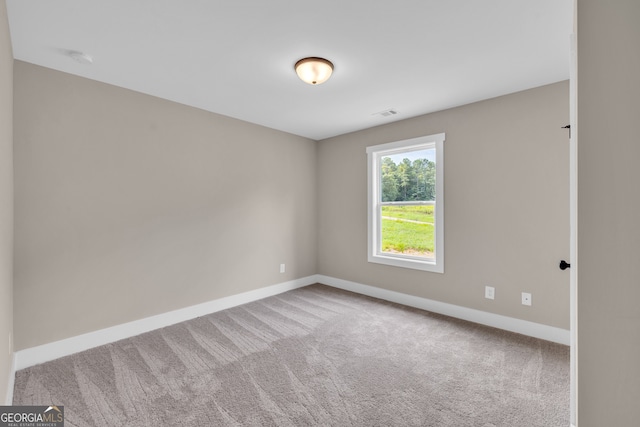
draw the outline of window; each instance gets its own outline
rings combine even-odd
[[[444,251],[443,148],[445,133],[367,147],[368,167],[368,198],[369,202],[368,229],[368,261],[372,262],[442,273],[444,272]]]

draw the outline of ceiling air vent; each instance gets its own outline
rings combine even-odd
[[[378,115],[384,117],[389,117],[398,114],[398,112],[394,109],[388,109],[372,114],[374,115]]]

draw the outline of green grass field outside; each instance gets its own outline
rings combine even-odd
[[[383,252],[401,253],[408,255],[430,258],[434,256],[434,206],[383,206],[381,223],[382,227],[382,246],[381,248]]]

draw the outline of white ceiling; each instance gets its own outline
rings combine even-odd
[[[572,0],[322,0],[247,0],[243,1],[199,0],[6,0],[15,59],[100,81],[317,140],[567,79],[569,75],[569,37],[572,30]],[[296,60],[308,56],[322,56],[334,62],[334,73],[329,81],[317,87],[300,82],[293,69]],[[71,49],[93,56],[93,65],[80,64],[67,55]],[[398,114],[387,118],[374,113],[393,108]]]

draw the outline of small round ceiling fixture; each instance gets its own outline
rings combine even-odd
[[[328,80],[332,73],[333,69],[333,64],[329,61],[323,58],[315,57],[307,57],[297,61],[294,68],[297,74],[301,80],[309,84],[314,85],[320,84]]]
[[[71,51],[67,51],[67,55],[77,62],[81,64],[89,65],[93,63],[93,58],[89,55],[85,53],[79,51],[69,50]]]

